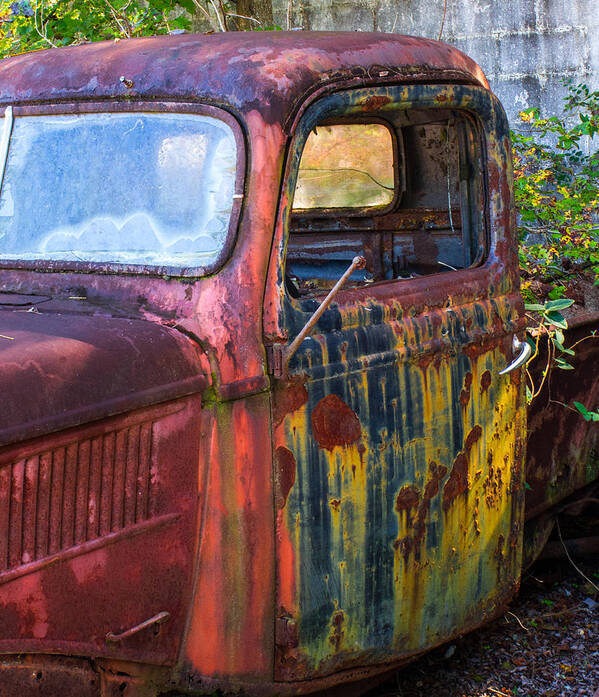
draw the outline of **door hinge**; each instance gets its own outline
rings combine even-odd
[[[280,344],[274,344],[266,346],[267,360],[268,373],[272,375],[276,378],[280,378],[283,377],[284,365],[284,345]]]

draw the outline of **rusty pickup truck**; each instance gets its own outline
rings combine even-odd
[[[296,695],[372,678],[499,615],[517,591],[523,567],[538,553],[558,509],[599,478],[597,436],[590,423],[547,400],[529,415],[528,456],[524,373],[526,320],[519,286],[508,123],[480,68],[460,51],[438,42],[399,35],[359,33],[250,32],[203,36],[187,34],[82,45],[14,57],[0,62],[0,443],[0,695],[101,697],[241,691],[253,695]],[[577,390],[596,401],[599,374],[584,370],[577,380],[553,385],[558,401],[569,402]],[[571,329],[584,332],[598,315],[582,307]],[[589,361],[590,341],[577,358]]]

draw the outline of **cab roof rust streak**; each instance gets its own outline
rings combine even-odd
[[[258,110],[265,122],[289,123],[299,105],[310,92],[359,79],[360,84],[394,82],[458,81],[488,87],[487,80],[478,65],[459,50],[437,41],[401,35],[374,33],[296,32],[236,32],[208,35],[185,35],[151,37],[122,41],[109,41],[56,49],[13,57],[0,62],[0,104],[24,104],[40,101],[64,101],[117,98],[194,100],[225,104],[242,113]]]

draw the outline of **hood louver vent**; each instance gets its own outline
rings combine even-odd
[[[153,495],[151,461],[152,423],[144,423],[47,451],[0,467],[0,582],[3,573],[105,536],[149,519],[153,514]]]

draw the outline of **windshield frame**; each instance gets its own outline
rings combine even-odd
[[[212,117],[221,121],[231,128],[234,137],[237,151],[237,165],[232,206],[229,224],[224,244],[217,257],[205,266],[193,267],[182,267],[167,265],[122,264],[111,262],[77,261],[43,259],[29,260],[8,260],[0,258],[0,269],[15,269],[42,272],[70,272],[92,274],[139,275],[154,277],[199,278],[217,272],[229,258],[236,241],[244,197],[244,190],[246,175],[246,141],[239,121],[231,112],[217,106],[184,101],[113,100],[109,101],[50,103],[23,106],[6,104],[0,106],[4,111],[12,105],[14,119],[24,116],[39,116],[66,115],[90,113],[134,113],[138,112],[155,113],[190,114]]]

